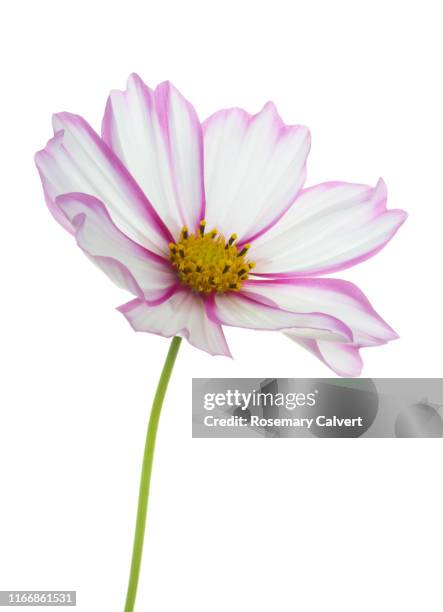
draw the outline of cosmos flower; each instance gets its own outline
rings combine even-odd
[[[402,210],[386,210],[386,186],[381,179],[375,187],[334,181],[304,188],[310,134],[304,126],[285,125],[271,102],[254,116],[238,108],[220,110],[201,124],[193,107],[168,81],[151,91],[136,74],[129,77],[126,91],[112,91],[107,103],[100,137],[82,117],[64,112],[53,116],[54,136],[36,157],[47,205],[58,222],[73,235],[82,251],[119,286],[131,292],[135,298],[118,308],[136,331],[184,337],[193,345],[214,355],[231,355],[223,331],[224,326],[283,331],[285,335],[321,359],[340,376],[357,376],[362,368],[359,348],[381,345],[398,336],[376,312],[362,292],[350,282],[320,276],[350,267],[372,256],[388,243],[407,216]]]

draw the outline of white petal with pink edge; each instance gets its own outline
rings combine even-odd
[[[48,143],[46,148],[36,154],[35,160],[42,179],[46,199],[51,210],[66,227],[66,219],[61,218],[55,203],[56,196],[66,193],[80,192],[97,197],[104,203],[117,227],[138,243],[158,253],[167,253],[169,242],[172,236],[138,185],[118,158],[82,117],[66,113],[61,113],[54,116],[53,122],[55,135]]]
[[[142,300],[136,299],[120,307],[119,311],[123,313],[135,331],[155,333],[167,337],[177,335],[185,337],[193,346],[206,351],[212,355],[218,355],[231,356],[221,326],[209,319],[206,313],[203,301],[200,297],[187,290],[179,290],[167,300],[156,306],[152,307]]]
[[[352,333],[348,327],[336,318],[320,312],[299,313],[282,309],[270,300],[263,298],[258,300],[251,294],[246,294],[240,293],[228,293],[208,299],[206,303],[208,313],[212,320],[220,324],[259,330],[282,330],[290,328],[310,328],[314,336],[319,333],[322,337],[325,332],[329,338],[332,333],[336,341],[352,341]]]
[[[257,263],[253,273],[268,276],[299,276],[329,273],[352,266],[374,255],[388,243],[406,218],[406,213],[401,210],[386,210],[386,187],[381,179],[375,188],[364,185],[345,183],[325,183],[302,191],[296,201],[278,224],[254,241],[250,253],[250,258]]]
[[[297,279],[277,280],[247,281],[243,286],[243,291],[257,300],[266,302],[270,300],[283,309],[300,313],[320,312],[338,319],[352,330],[352,339],[355,344],[370,346],[386,342],[398,338],[397,334],[380,316],[374,309],[362,291],[352,283],[338,279],[312,278],[295,278]]]
[[[248,242],[276,222],[292,204],[303,184],[305,177],[305,166],[310,144],[309,130],[302,126],[285,126],[272,103],[267,103],[261,112],[253,116],[238,108],[219,111],[207,119],[203,124],[204,132],[206,205],[206,217],[209,229],[215,227],[225,235],[237,232],[240,242]]]
[[[56,198],[56,204],[70,222],[75,229],[76,240],[81,249],[100,267],[105,271],[116,284],[125,288],[151,302],[156,302],[163,299],[170,294],[177,281],[172,269],[168,262],[164,259],[131,240],[116,227],[102,202],[96,198],[82,193],[62,194]],[[131,280],[135,281],[135,286]]]
[[[185,225],[193,231],[204,216],[205,204],[203,177],[203,151],[202,128],[194,108],[169,82],[161,83],[154,92],[134,73],[129,77],[126,91],[112,91],[108,100],[102,126],[102,137],[130,171],[172,233],[176,237]]]
[[[116,286],[142,298],[144,293],[129,270],[119,261],[110,257],[104,256],[93,256],[85,251],[84,252],[88,259],[93,263],[107,275],[108,277]]]
[[[357,347],[350,344],[345,344],[304,338],[299,336],[296,332],[291,330],[290,332],[284,332],[288,337],[313,354],[317,357],[337,374],[344,377],[355,377],[361,374],[363,363]]]

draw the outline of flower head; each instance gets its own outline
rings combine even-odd
[[[191,344],[212,354],[230,355],[222,326],[281,331],[314,354],[340,375],[353,376],[361,372],[360,348],[382,344],[397,337],[356,286],[349,282],[318,276],[347,268],[376,254],[390,240],[407,216],[402,210],[386,210],[386,187],[381,179],[375,187],[333,181],[303,189],[311,136],[304,126],[286,126],[270,102],[255,116],[237,108],[219,111],[201,123],[189,102],[167,81],[151,91],[136,74],[130,76],[126,91],[111,91],[99,136],[82,117],[63,112],[54,116],[54,136],[35,157],[49,209],[62,226],[75,236],[79,248],[118,285],[135,295],[134,299],[119,308],[135,330],[187,338]]]

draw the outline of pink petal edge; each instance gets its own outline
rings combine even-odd
[[[294,271],[276,272],[260,272],[258,266],[254,271],[254,276],[272,279],[278,279],[297,278],[315,276],[325,274],[329,274],[349,268],[359,264],[374,256],[384,248],[391,240],[406,220],[408,216],[407,212],[401,209],[387,209],[387,191],[385,183],[381,177],[374,188],[360,184],[361,187],[367,187],[368,191],[372,191],[374,200],[372,221],[376,220],[383,216],[397,217],[398,220],[387,237],[380,244],[366,252],[339,263],[314,269]],[[330,181],[306,188],[298,195],[301,195],[322,187],[324,190],[344,185],[360,185],[336,181]],[[293,206],[297,206],[297,201],[295,201]],[[286,222],[283,216],[282,223]]]
[[[113,90],[128,99],[128,90],[131,85],[139,88],[150,114],[157,112],[163,139],[168,155],[169,164],[174,187],[175,197],[181,211],[181,222],[183,226],[187,225],[186,218],[186,212],[183,208],[182,196],[177,185],[177,173],[176,162],[172,148],[170,129],[168,118],[168,108],[170,104],[171,93],[175,92],[186,107],[191,124],[198,135],[198,153],[200,172],[200,186],[201,198],[200,209],[195,229],[197,229],[199,221],[205,217],[205,210],[206,206],[203,167],[204,169],[204,159],[202,127],[195,109],[191,103],[178,91],[170,81],[165,81],[159,84],[154,90],[147,86],[138,74],[133,73],[128,77],[127,90]],[[106,103],[102,124],[102,137],[105,143],[112,149],[113,137],[112,125],[114,120],[112,104],[112,91]]]
[[[94,211],[97,216],[104,218],[120,240],[124,242],[125,249],[133,255],[164,266],[167,271],[169,267],[167,260],[159,255],[138,244],[123,233],[113,222],[104,204],[98,199],[83,193],[77,193],[73,192],[60,195],[56,197],[55,204],[64,216],[69,220],[66,208],[73,200],[79,201],[88,209]],[[177,282],[165,288],[164,292],[158,297],[152,300],[147,298],[136,279],[127,266],[115,257],[92,254],[80,244],[78,236],[83,228],[86,221],[86,215],[83,211],[74,216],[70,222],[78,246],[86,255],[109,275],[113,277],[113,270],[119,270],[123,278],[127,280],[125,288],[152,306],[160,304],[174,293]]]
[[[267,312],[272,312],[290,314],[301,318],[306,317],[320,317],[325,323],[325,327],[312,327],[313,330],[322,331],[330,331],[336,333],[342,334],[342,336],[352,342],[353,335],[351,330],[344,322],[337,318],[320,312],[299,313],[283,309],[272,303],[272,301],[266,298],[259,300],[242,292],[231,296],[236,299],[241,300]],[[262,330],[262,328],[255,328],[237,323],[228,323],[220,318],[217,313],[217,309],[214,296],[208,296],[205,301],[205,304],[208,316],[214,323],[242,328]],[[279,331],[288,329],[302,327],[310,327],[310,325],[284,325],[267,328],[271,331]]]
[[[226,119],[229,113],[236,112],[241,118],[246,132],[248,126],[264,113],[269,111],[273,116],[273,120],[277,134],[276,143],[292,134],[301,131],[306,132],[307,148],[299,182],[297,187],[292,194],[283,208],[277,212],[273,218],[263,226],[239,238],[238,243],[240,247],[247,243],[251,242],[267,232],[271,228],[282,218],[291,207],[295,201],[303,186],[306,176],[307,159],[309,154],[311,140],[309,131],[307,127],[302,125],[286,125],[279,114],[275,105],[272,101],[268,101],[258,113],[252,114],[239,107],[233,107],[217,111],[203,121],[202,125],[204,136],[212,124],[222,119]]]
[[[268,280],[264,280],[248,279],[243,286],[246,292],[248,286],[260,288],[264,283],[268,286],[292,286],[312,288],[334,292],[341,293],[355,300],[360,306],[361,310],[378,321],[388,333],[388,338],[379,343],[381,344],[391,340],[395,340],[400,337],[395,331],[379,314],[372,306],[365,294],[352,282],[333,278],[295,278],[276,278]],[[374,341],[379,339],[374,337]]]
[[[136,298],[118,307],[117,310],[123,314],[131,326],[134,331],[139,332],[145,331],[148,333],[153,333],[160,336],[169,338],[175,335],[183,336],[191,345],[200,350],[204,350],[209,354],[213,356],[224,356],[232,358],[232,356],[224,334],[222,326],[217,324],[219,336],[219,339],[222,343],[223,349],[219,351],[211,351],[195,343],[192,334],[192,330],[188,329],[185,325],[169,334],[161,331],[141,330],[134,326],[129,314],[135,308],[145,303],[148,306],[152,306],[142,299]],[[172,294],[166,299],[161,302],[164,303],[168,301],[173,295],[181,293],[190,293],[187,289],[177,286]],[[214,322],[209,319],[212,325]]]

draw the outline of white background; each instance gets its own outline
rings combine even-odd
[[[239,105],[255,113],[268,98],[274,100],[286,122],[307,124],[313,132],[307,184],[333,179],[374,183],[381,174],[388,185],[390,207],[407,209],[410,217],[391,244],[373,259],[340,275],[357,283],[402,339],[383,347],[363,351],[366,377],[441,377],[442,108],[441,73],[442,41],[438,2],[335,1],[173,2],[49,2],[10,2],[1,17],[1,255],[3,292],[0,343],[3,356],[0,419],[0,589],[76,589],[81,612],[122,611],[126,586],[142,449],[150,402],[169,341],[133,331],[114,308],[128,299],[91,265],[47,212],[32,157],[50,136],[50,113],[64,109],[82,114],[98,129],[108,90],[123,87],[129,72],[136,71],[151,85],[170,78],[195,105],[202,119],[220,107]],[[186,345],[179,356],[160,427],[147,539],[137,610],[352,612],[442,610],[441,570],[442,440],[278,440],[192,440],[191,435],[191,377],[284,377],[332,375],[320,362],[279,334],[227,330],[235,360],[213,358]]]

